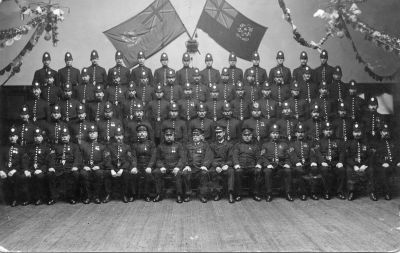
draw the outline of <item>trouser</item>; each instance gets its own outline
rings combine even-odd
[[[306,184],[303,176],[306,174],[306,170],[304,166],[295,166],[293,169],[293,180],[294,178],[297,182],[299,190],[299,194],[304,195],[306,194]]]
[[[329,192],[329,189],[326,180],[323,178],[322,173],[322,169],[317,166],[311,166],[309,167],[310,183],[310,188],[311,194],[316,194],[317,192],[317,188],[319,181],[321,181],[324,192]]]
[[[104,174],[110,171],[105,171],[100,169],[95,171],[91,170],[90,171],[82,170],[81,171],[80,175],[82,180],[83,194],[84,198],[99,198],[101,193],[102,187],[103,186]]]
[[[206,197],[209,191],[208,186],[210,177],[208,171],[198,169],[190,172],[186,171],[183,172],[183,184],[185,188],[186,192],[186,195],[191,195],[192,191],[192,187],[191,184],[192,180],[197,180],[199,183],[199,197]]]
[[[347,188],[349,192],[352,192],[356,190],[356,184],[365,183],[367,184],[367,191],[370,192],[375,192],[375,184],[374,171],[372,167],[370,166],[364,171],[362,172],[358,171],[358,172],[354,170],[353,166],[348,165],[346,169],[347,179]]]
[[[79,171],[73,171],[69,170],[62,172],[63,173],[48,172],[47,175],[49,194],[49,198],[54,200],[58,199],[61,190],[65,193],[65,197],[69,199],[75,199],[79,197]]]
[[[262,180],[261,173],[261,169],[255,168],[256,167],[251,167],[249,168],[243,168],[235,169],[234,178],[235,186],[234,191],[236,196],[240,196],[241,195],[242,187],[242,183],[245,176],[250,176],[252,180],[252,184],[251,190],[254,195],[258,195],[259,193],[261,181]]]
[[[39,174],[36,174],[32,173],[32,182],[31,187],[32,185],[32,192],[33,196],[32,196],[34,200],[42,200],[46,199],[46,190],[45,192],[46,186],[46,177],[44,173],[43,172]]]
[[[267,168],[267,167],[263,169],[265,182],[266,189],[266,193],[268,194],[272,194],[272,185],[273,175],[277,175],[282,178],[283,177],[284,178],[285,192],[287,193],[291,193],[292,191],[292,169],[290,168],[285,168],[282,166],[278,166],[274,168]]]
[[[13,176],[8,176],[4,179],[0,179],[4,192],[6,201],[10,202],[14,201],[14,200],[23,202],[28,201],[30,200],[29,187],[29,179],[31,178],[26,177],[24,173],[19,172],[15,172]]]
[[[104,173],[104,188],[106,195],[110,195],[112,194],[112,190],[113,184],[119,184],[121,193],[124,196],[128,196],[128,186],[130,177],[130,173],[128,171],[124,170],[123,171],[121,175],[121,176],[112,177],[111,172],[111,170],[105,170]]]
[[[142,176],[144,180],[143,184],[143,195],[145,196],[149,196],[150,192],[150,187],[153,180],[154,182],[154,177],[152,173],[147,173],[143,170],[145,169],[138,168],[138,172],[137,174],[133,174],[129,173],[128,176],[128,187],[127,192],[128,196],[135,196],[140,193],[139,192],[139,188],[142,182],[140,182]]]
[[[233,193],[234,191],[234,175],[235,173],[233,168],[229,166],[227,170],[222,170],[219,174],[214,167],[210,169],[210,176],[212,183],[212,192],[215,194],[221,194],[221,191],[222,193],[224,187],[223,186],[227,184],[227,188],[228,192]]]
[[[165,191],[165,179],[168,175],[172,175],[174,177],[175,181],[176,194],[178,195],[182,195],[183,191],[182,186],[182,178],[184,177],[188,177],[188,174],[185,172],[187,171],[183,172],[180,170],[175,176],[172,172],[172,169],[167,169],[165,173],[161,172],[160,168],[155,168],[152,173],[154,176],[155,181],[156,193],[158,195],[163,195]]]
[[[322,179],[324,182],[325,187],[326,185],[325,192],[326,193],[328,193],[335,192],[336,194],[345,192],[344,191],[346,182],[346,169],[344,166],[340,168],[338,168],[333,164],[329,164],[328,162],[328,166],[321,166],[321,171]],[[333,184],[334,180],[335,178],[336,180],[336,185]]]
[[[390,165],[390,166],[386,168],[381,166],[377,166],[376,173],[377,178],[379,182],[382,186],[383,193],[388,194],[392,193],[391,192],[390,182],[390,178],[395,168],[394,166]]]

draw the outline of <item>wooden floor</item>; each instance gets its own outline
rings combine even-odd
[[[297,199],[291,203],[281,198],[276,198],[270,203],[256,202],[249,198],[232,205],[225,201],[202,203],[195,199],[188,203],[178,204],[171,198],[158,203],[147,203],[141,200],[126,204],[116,200],[106,204],[97,205],[93,204],[85,205],[80,203],[74,206],[60,202],[52,206],[33,206],[19,207],[0,206],[0,245],[10,251],[385,251],[400,252],[400,197],[398,193],[392,201],[379,200],[373,203],[367,196],[351,201],[335,199],[314,201],[310,200],[303,202]]]

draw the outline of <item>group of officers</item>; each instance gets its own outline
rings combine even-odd
[[[50,68],[51,56],[46,52],[42,55],[43,67],[35,72],[28,98],[20,110],[20,120],[10,128],[9,144],[1,153],[0,178],[7,200],[12,206],[45,203],[54,205],[63,189],[67,201],[73,204],[80,200],[84,203],[109,203],[113,189],[119,188],[123,202],[128,203],[142,196],[147,201],[160,202],[165,195],[165,180],[169,178],[175,183],[176,199],[178,203],[191,201],[192,183],[197,182],[199,200],[204,203],[211,199],[217,201],[227,193],[229,204],[241,200],[244,180],[248,180],[253,199],[260,202],[263,198],[268,202],[273,199],[273,188],[280,184],[288,201],[293,201],[295,196],[302,200],[336,197],[351,200],[355,199],[359,185],[366,188],[372,201],[378,199],[377,189],[380,184],[385,200],[391,200],[390,177],[396,167],[400,166],[395,145],[390,137],[390,128],[377,111],[378,103],[375,97],[365,100],[358,96],[356,81],[344,83],[340,66],[333,67],[328,64],[328,52],[324,49],[320,54],[321,65],[314,69],[307,65],[307,52],[300,53],[300,66],[292,71],[284,65],[284,53],[279,51],[276,57],[277,65],[268,72],[259,65],[261,56],[255,51],[252,60],[253,65],[244,71],[236,66],[236,55],[229,54],[229,65],[220,72],[212,66],[214,57],[206,53],[204,70],[190,67],[190,55],[184,52],[182,59],[183,67],[176,72],[168,66],[168,57],[166,53],[161,54],[161,67],[152,72],[145,64],[145,52],[138,52],[139,66],[131,71],[123,65],[123,52],[117,51],[115,55],[116,65],[107,71],[98,64],[99,54],[94,50],[90,53],[91,66],[79,70],[72,66],[73,59],[70,51],[65,54],[66,66],[57,71]]]

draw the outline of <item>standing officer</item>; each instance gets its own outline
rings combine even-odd
[[[369,101],[368,100],[368,105],[367,110],[363,112],[361,119],[363,125],[363,129],[365,129],[366,137],[369,141],[375,141],[380,138],[379,137],[379,130],[381,126],[382,116],[381,114],[377,112],[378,106],[378,102],[376,97],[371,97]]]
[[[86,115],[85,106],[82,104],[80,104],[77,109],[77,115],[78,120],[70,124],[72,142],[73,142],[79,145],[83,142],[81,141],[87,141],[88,135],[88,131],[91,123],[87,120]]]
[[[295,126],[297,125],[298,121],[293,116],[293,114],[290,106],[288,102],[284,102],[282,108],[282,118],[278,119],[275,123],[279,126],[280,133],[280,137],[286,140],[291,141],[294,135],[295,131]]]
[[[104,114],[104,110],[106,102],[105,98],[104,97],[104,90],[102,86],[103,85],[97,84],[95,88],[95,100],[87,105],[88,109],[88,119],[93,122],[99,122],[101,118]]]
[[[193,93],[192,86],[190,83],[186,83],[183,87],[184,87],[183,93],[183,97],[178,101],[178,105],[180,109],[180,115],[182,119],[182,120],[186,121],[187,126],[189,126],[190,121],[196,117],[197,113],[196,114],[196,109],[199,103],[199,101],[193,97]]]
[[[18,137],[19,135],[19,144],[23,147],[25,147],[32,144],[34,140],[34,129],[37,127],[30,121],[29,109],[27,105],[22,105],[20,115],[21,122],[16,126]]]
[[[42,98],[41,95],[42,91],[39,83],[35,82],[32,87],[32,94],[33,96],[27,101],[27,105],[30,110],[29,113],[33,123],[41,127],[43,127],[45,123],[49,120],[50,116],[50,108],[48,105],[47,101]]]
[[[105,145],[98,142],[98,130],[96,125],[92,124],[89,129],[89,141],[81,143],[82,159],[82,166],[81,175],[83,187],[83,197],[84,195],[83,203],[86,204],[90,203],[91,196],[96,205],[101,203],[100,196],[103,184],[104,175],[106,172],[106,167],[110,162],[110,152],[106,149]],[[110,195],[105,195],[107,196],[103,199],[103,203],[107,203],[110,199]],[[90,188],[93,188],[94,192],[91,192]]]
[[[155,143],[158,144],[160,143],[161,135],[161,124],[168,116],[168,109],[169,103],[168,101],[164,99],[164,86],[161,84],[157,84],[155,88],[155,99],[154,99],[147,104],[147,108],[146,110],[147,114],[147,118],[151,121],[152,127],[154,131]]]
[[[241,139],[233,148],[232,153],[233,167],[235,171],[234,177],[235,181],[234,185],[235,197],[235,201],[241,201],[242,183],[245,176],[250,176],[251,179],[250,184],[252,189],[253,199],[260,202],[259,190],[262,178],[261,177],[261,172],[262,168],[261,163],[261,150],[259,145],[257,141],[253,139],[253,134],[252,136],[253,129],[249,128],[242,128],[242,132]]]
[[[132,69],[131,73],[130,74],[130,81],[134,83],[134,84],[138,84],[142,75],[143,70],[145,73],[146,71],[146,76],[149,78],[148,83],[151,86],[155,85],[153,75],[151,69],[146,66],[145,67],[145,63],[146,57],[145,59],[145,54],[143,51],[139,51],[137,55],[138,64],[139,64],[136,68]]]
[[[59,143],[60,136],[62,128],[68,128],[68,126],[65,122],[61,121],[61,110],[59,105],[55,104],[52,108],[51,110],[51,114],[50,121],[46,124],[44,129],[47,134],[47,142],[52,146]]]
[[[228,62],[229,60],[229,69],[228,67],[229,75],[229,80],[228,82],[233,85],[234,85],[239,81],[243,82],[243,70],[237,67],[236,68],[237,59],[236,55],[233,53],[231,53],[230,52]]]
[[[77,121],[77,109],[79,105],[79,101],[73,98],[72,97],[72,88],[71,84],[67,83],[63,85],[63,93],[59,102],[58,103],[60,107],[62,119],[65,123],[69,125]]]
[[[233,117],[232,116],[232,109],[230,104],[226,102],[227,103],[224,103],[222,114],[223,114],[223,118],[218,121],[217,120],[217,125],[223,126],[225,129],[226,134],[225,135],[226,140],[234,144],[241,138],[241,122],[237,119]]]
[[[190,55],[186,52],[185,52],[182,57],[182,59],[183,67],[179,70],[176,73],[177,84],[182,87],[184,87],[185,84],[188,83],[192,82],[193,70],[193,68],[189,66],[190,64]]]
[[[332,117],[332,116],[336,111],[335,106],[336,108],[336,103],[329,97],[328,90],[328,86],[326,82],[327,81],[322,81],[322,82],[319,87],[319,97],[318,97],[313,100],[312,100],[311,104],[318,104],[318,105],[320,109],[321,116],[324,120],[325,121],[330,121]]]
[[[260,89],[261,85],[255,81],[255,71],[252,69],[250,69],[247,74],[245,85],[244,87],[245,91],[245,99],[246,99],[252,103],[253,103],[259,99],[261,94],[260,93]]]
[[[74,87],[73,94],[73,98],[84,104],[88,103],[92,103],[95,99],[94,95],[95,91],[95,85],[93,85],[90,81],[90,77],[89,72],[87,68],[83,68],[81,72],[81,83]]]
[[[294,69],[292,75],[292,80],[295,81],[299,82],[303,81],[303,76],[305,72],[306,68],[311,69],[309,65],[308,67],[308,56],[306,52],[304,51],[303,50],[300,54],[300,66]]]
[[[254,81],[256,86],[260,86],[262,84],[266,81],[268,81],[268,78],[266,70],[259,65],[260,61],[260,57],[258,52],[254,52],[252,55],[252,60],[253,66],[247,69],[246,70],[244,74],[244,81],[246,85],[247,76],[249,75],[250,70],[253,70],[254,72]]]
[[[160,59],[161,64],[162,66],[154,71],[154,82],[155,84],[159,84],[159,83],[165,86],[167,82],[167,74],[169,70],[173,70],[172,69],[168,67],[168,56],[166,53],[162,53]]]
[[[106,69],[98,65],[99,57],[98,53],[96,50],[92,50],[91,54],[90,55],[91,66],[87,67],[89,75],[90,76],[89,83],[95,86],[98,84],[102,86],[104,89],[107,84],[108,77],[107,76]]]
[[[138,125],[145,125],[147,128],[149,140],[154,141],[154,131],[149,120],[144,119],[145,112],[144,114],[144,108],[142,104],[141,103],[137,103],[134,107],[134,116],[133,120],[130,120],[126,121],[125,130],[125,136],[129,144],[130,143],[134,143],[138,141],[138,137],[137,128]]]
[[[130,193],[131,195],[130,200],[133,200],[137,193],[139,184],[140,176],[144,175],[144,197],[146,202],[150,201],[149,193],[150,195],[150,185],[153,179],[153,175],[152,171],[154,168],[156,161],[156,146],[154,142],[150,138],[150,130],[148,126],[139,123],[136,128],[137,136],[137,141],[131,145],[132,153],[132,164],[130,172],[129,184],[128,184]]]
[[[224,183],[221,182],[226,181],[227,185],[229,203],[234,203],[234,199],[233,195],[234,191],[234,173],[232,157],[232,152],[233,144],[226,140],[226,131],[224,126],[217,124],[215,130],[216,140],[212,143],[210,145],[214,158],[211,164],[210,173],[211,178],[213,185],[213,189],[214,201],[220,200],[223,188]]]
[[[202,102],[204,102],[207,100],[208,96],[208,87],[204,84],[204,80],[198,68],[194,68],[193,75],[193,81],[192,86],[194,93],[194,98]],[[219,71],[218,74],[219,76]]]
[[[172,174],[175,180],[175,184],[177,197],[176,201],[181,204],[183,201],[182,177],[186,177],[186,180],[190,180],[188,171],[183,172],[183,167],[186,162],[186,152],[184,146],[179,142],[175,141],[175,129],[173,128],[167,127],[162,129],[163,133],[163,141],[157,146],[156,157],[156,167],[153,172],[149,169],[145,170],[148,174],[152,173],[155,177],[156,189],[156,198],[152,201],[157,202],[161,200],[164,193],[164,181],[166,176]],[[186,202],[190,201],[190,196],[186,195],[183,200]],[[190,194],[189,189],[185,188],[186,193]],[[147,196],[148,200],[151,199]]]
[[[351,201],[355,199],[356,184],[365,181],[360,179],[366,176],[367,180],[367,189],[369,192],[370,199],[377,202],[377,197],[375,191],[375,180],[373,162],[374,151],[371,147],[366,138],[363,138],[363,134],[359,123],[355,122],[353,129],[353,139],[346,142],[346,152],[347,156],[346,163],[347,185],[348,195],[348,200]]]
[[[175,72],[173,69],[169,69],[167,73],[167,80],[166,84],[164,88],[165,98],[166,100],[171,102],[172,101],[177,102],[182,96],[182,86],[179,86],[176,82],[175,76]]]
[[[115,56],[116,65],[108,70],[107,86],[108,85],[112,85],[113,81],[114,83],[114,78],[118,77],[118,82],[121,86],[126,87],[130,81],[130,72],[128,68],[124,66],[123,65],[123,59],[124,57],[122,52],[118,50],[117,49]],[[115,72],[117,73],[115,75],[114,71]]]
[[[280,138],[280,129],[279,125],[275,124],[271,126],[270,135],[270,141],[264,143],[261,149],[262,157],[262,163],[264,176],[265,180],[266,190],[266,201],[268,202],[272,201],[272,183],[273,175],[277,174],[284,178],[285,188],[285,196],[288,201],[293,201],[292,192],[292,171],[291,164],[289,156],[289,146],[286,141]]]
[[[282,52],[281,50],[277,52],[277,54],[276,58],[277,64],[275,67],[271,68],[269,75],[269,82],[272,83],[274,82],[274,77],[276,77],[277,70],[278,72],[279,70],[282,75],[283,80],[282,81],[282,85],[286,84],[290,84],[292,79],[291,72],[291,71],[288,67],[284,66],[284,61],[285,59],[283,51]]]
[[[217,84],[217,88],[219,91],[219,95],[218,100],[225,101],[223,102],[228,102],[232,101],[235,95],[234,89],[235,85],[229,83],[229,74],[228,67],[227,69],[226,67],[222,69],[221,74],[221,79],[220,83]]]
[[[138,100],[136,96],[135,84],[131,82],[128,87],[128,89],[125,95],[125,99],[122,105],[122,121],[125,129],[128,122],[134,119],[135,115],[134,114],[134,107],[135,107],[137,103],[141,103],[142,102]]]
[[[80,75],[80,71],[76,68],[72,66],[73,58],[72,59],[72,54],[70,52],[66,52],[64,60],[65,60],[66,66],[58,70],[58,78],[59,84],[57,85],[61,87],[61,86],[68,83],[72,86],[77,86],[80,82],[81,78]]]
[[[291,89],[291,92],[292,96],[283,103],[288,103],[291,108],[291,110],[293,113],[294,118],[297,120],[302,121],[306,120],[309,116],[309,103],[304,99],[300,98],[300,88],[297,82],[298,81],[292,81],[294,82],[290,85]]]
[[[115,134],[115,130],[118,126],[122,126],[122,122],[118,119],[114,117],[113,106],[111,102],[107,101],[104,107],[104,111],[102,119],[97,123],[98,127],[99,137],[99,141],[103,144],[108,145]]]
[[[323,120],[320,113],[320,108],[318,104],[314,104],[311,109],[310,115],[311,117],[303,123],[306,130],[306,135],[307,139],[311,142],[319,142],[322,135],[323,127]]]
[[[109,75],[111,81],[105,91],[105,98],[106,100],[111,102],[114,106],[114,108],[115,116],[119,118],[122,114],[122,105],[124,102],[125,98],[125,94],[128,87],[128,85],[125,86],[120,83],[121,78],[118,75],[117,70],[113,70]]]
[[[354,121],[361,121],[361,117],[363,112],[367,108],[366,103],[364,99],[358,96],[357,91],[356,83],[354,80],[350,80],[349,85],[349,96],[347,96],[344,100],[344,102],[348,110],[350,118]]]
[[[211,54],[209,53],[207,53],[205,57],[205,60],[206,68],[205,68],[200,72],[202,83],[209,87],[213,84],[216,84],[220,82],[220,77],[221,79],[220,73],[218,70],[212,67],[213,62],[213,58]]]
[[[183,178],[183,182],[185,186],[187,192],[186,196],[190,196],[191,192],[191,179],[199,180],[199,195],[201,203],[206,203],[207,201],[209,177],[209,169],[211,168],[211,164],[213,160],[213,153],[208,143],[204,141],[203,130],[199,128],[193,128],[192,131],[192,138],[190,142],[186,145],[187,154],[186,165],[183,169],[183,172],[188,171],[188,176]]]
[[[210,97],[208,101],[207,101],[205,105],[206,105],[208,114],[207,117],[215,122],[220,119],[222,118],[222,110],[224,102],[222,100],[218,100],[219,95],[219,91],[216,85],[214,84],[213,84],[210,90]]]
[[[64,127],[61,131],[60,140],[62,140],[51,149],[49,168],[47,172],[47,176],[49,183],[49,189],[50,195],[47,204],[52,205],[55,203],[59,195],[60,187],[65,193],[66,197],[71,204],[75,204],[79,196],[78,188],[79,182],[79,171],[78,169],[81,164],[81,155],[79,146],[77,144],[70,142],[70,136],[68,128]]]
[[[340,140],[346,142],[351,139],[352,139],[352,131],[353,121],[348,117],[347,110],[344,103],[340,101],[338,108],[338,117],[335,117],[333,124],[336,131],[335,132],[335,137]]]
[[[197,107],[197,117],[193,119],[189,122],[188,131],[190,134],[190,136],[188,136],[188,139],[192,139],[191,133],[192,133],[194,129],[198,128],[202,130],[202,134],[206,141],[210,141],[213,139],[214,135],[213,131],[214,129],[214,121],[206,117],[207,113],[207,107],[204,103],[199,103]]]
[[[264,142],[268,137],[269,133],[269,129],[272,123],[271,120],[266,119],[261,117],[261,107],[259,103],[257,102],[252,103],[251,116],[249,119],[244,120],[242,127],[243,128],[249,128],[253,129],[253,136],[260,144]]]
[[[261,86],[261,92],[262,96],[257,102],[260,104],[262,116],[268,120],[270,120],[275,121],[276,119],[277,111],[276,113],[277,107],[277,103],[271,96],[271,86],[266,80]]]
[[[323,198],[327,200],[331,199],[331,190],[335,191],[336,194],[339,199],[345,199],[344,192],[345,187],[346,169],[344,165],[346,151],[343,143],[339,141],[334,139],[333,134],[333,125],[329,122],[325,122],[323,130],[323,136],[318,143],[314,146],[316,153],[316,157],[318,162],[320,166],[321,174],[323,182],[324,190]],[[336,186],[332,183],[336,181]]]
[[[45,78],[43,83],[42,84],[42,92],[41,94],[44,100],[46,100],[49,106],[51,106],[58,102],[59,98],[61,95],[61,87],[60,87],[56,85],[57,77],[56,79],[57,72],[53,72],[50,70],[48,70],[45,75]]]
[[[141,102],[143,106],[145,106],[153,99],[154,91],[154,86],[150,84],[149,80],[148,72],[144,71],[143,71],[137,75],[139,75],[139,82],[135,84],[136,95],[137,99]]]
[[[328,54],[327,50],[323,49],[320,54],[320,57],[321,65],[317,67],[314,71],[314,76],[313,80],[315,81],[318,86],[324,81],[328,84],[327,85],[331,84],[333,79],[334,68],[328,64]]]
[[[312,80],[313,74],[312,70],[310,67],[306,66],[304,69],[302,77],[298,82],[300,88],[300,92],[299,97],[302,99],[304,99],[310,104],[312,100],[316,98],[318,95],[318,88],[319,84],[317,85],[313,79]]]
[[[35,71],[32,83],[33,85],[36,81],[37,82],[41,85],[43,85],[49,81],[45,79],[49,78],[48,77],[50,71],[50,75],[53,77],[52,84],[58,84],[57,71],[53,70],[50,66],[51,61],[51,57],[49,53],[47,52],[45,52],[42,57],[43,68],[42,66],[42,68]]]
[[[270,74],[270,78],[274,79],[270,82],[271,84],[271,96],[277,103],[277,115],[278,119],[281,115],[282,107],[283,102],[288,99],[289,99],[291,95],[289,83],[287,84],[284,83],[284,78],[283,73],[280,69],[275,69],[275,71]]]
[[[348,86],[343,83],[341,79],[342,77],[342,71],[340,66],[335,66],[334,69],[332,83],[327,85],[329,90],[328,92],[331,99],[335,101],[344,101],[344,100],[348,95]]]
[[[173,128],[175,133],[175,139],[177,142],[181,142],[182,144],[186,144],[188,136],[187,131],[187,127],[185,121],[179,118],[179,105],[174,102],[169,104],[169,109],[168,118],[164,120],[161,124],[161,129],[168,128]]]
[[[249,118],[250,116],[250,105],[251,107],[250,101],[246,100],[244,94],[245,96],[245,92],[243,82],[239,81],[236,85],[235,89],[236,93],[236,97],[231,102],[233,114],[233,116],[237,119],[238,119],[242,124],[244,120]]]
[[[24,206],[29,205],[29,199],[28,182],[31,176],[31,172],[28,170],[24,170],[22,166],[22,162],[24,151],[22,147],[18,143],[18,138],[17,129],[13,126],[11,126],[9,134],[9,143],[1,152],[0,182],[3,187],[4,192],[6,197],[10,202],[12,207],[14,207],[20,203]]]

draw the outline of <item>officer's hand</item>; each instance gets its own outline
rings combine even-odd
[[[147,167],[145,170],[145,171],[147,174],[151,174],[152,170],[150,167]]]
[[[54,168],[49,168],[48,170],[49,172],[53,172],[54,174],[55,170]]]
[[[179,168],[177,167],[175,167],[172,172],[175,176],[176,176],[179,171]]]
[[[222,169],[221,167],[216,167],[216,172],[219,173],[223,170]]]
[[[271,165],[271,164],[267,166],[267,168],[272,169],[274,168],[273,165]]]
[[[86,171],[90,171],[92,169],[90,167],[86,166],[85,166],[82,168]]]
[[[290,168],[290,165],[286,164],[282,167],[286,168]]]
[[[49,78],[48,79],[48,84],[53,84],[54,83],[54,79],[55,78],[51,77]]]
[[[31,177],[31,172],[27,170],[25,170],[24,173],[26,177]]]
[[[255,167],[259,169],[262,169],[262,166],[260,164],[256,164],[256,166]]]
[[[303,166],[302,163],[298,162],[297,164],[296,162],[296,166],[299,167]]]
[[[93,170],[95,171],[100,169],[100,167],[98,166],[93,166],[92,169]]]
[[[137,168],[135,167],[131,169],[131,174],[137,174],[138,172]],[[147,171],[148,167],[147,169],[146,167],[146,173]]]
[[[363,164],[360,168],[361,171],[365,171],[368,167],[369,166],[364,165]]]
[[[160,168],[161,173],[166,173],[166,169],[167,168],[164,167]]]
[[[71,171],[78,171],[78,167],[73,167],[72,166]]]
[[[203,166],[201,166],[200,169],[206,171],[208,171],[207,167]]]
[[[341,163],[337,163],[336,166],[338,168],[342,168],[343,166],[343,164]]]
[[[360,169],[357,165],[353,165],[355,166],[353,167],[355,171],[359,171]]]
[[[191,169],[189,166],[187,166],[182,170],[185,171],[189,171],[190,173]]]
[[[311,166],[317,166],[317,163],[313,162],[312,161]]]
[[[42,170],[35,170],[34,173],[36,175],[43,173],[42,172]]]
[[[321,165],[325,167],[328,167],[328,164],[326,162],[322,162]]]
[[[386,168],[390,166],[389,165],[388,163],[384,163],[383,162],[382,167]]]
[[[123,172],[123,169],[121,169],[117,172],[117,176],[121,176]]]
[[[4,179],[7,178],[7,174],[3,171],[0,171],[0,178]]]
[[[398,164],[397,162],[397,167],[400,167],[400,161]]]
[[[8,176],[12,177],[16,172],[16,170],[14,169],[10,171],[9,170]]]
[[[240,169],[240,164],[239,166],[238,164],[234,166],[234,169]]]
[[[230,167],[227,165],[223,165],[221,169],[225,171]]]
[[[112,177],[116,177],[117,175],[115,171],[113,170],[111,170],[111,175]]]

